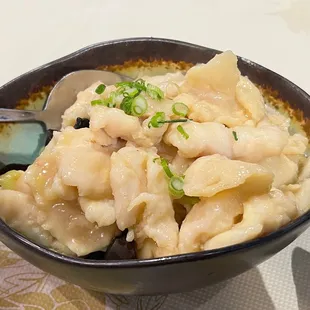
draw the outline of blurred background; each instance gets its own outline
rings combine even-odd
[[[307,60],[310,54],[310,0],[196,0],[192,1],[180,0],[159,0],[155,1],[139,0],[55,0],[51,1],[37,0],[0,0],[0,36],[1,40],[0,77],[0,85],[22,73],[47,62],[63,56],[87,45],[102,41],[127,37],[148,36],[178,39],[222,50],[232,49],[235,53],[255,61],[288,77],[302,87],[310,91],[309,84],[304,81],[303,76],[308,64],[301,62]]]

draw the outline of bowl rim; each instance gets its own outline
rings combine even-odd
[[[11,228],[0,218],[0,232],[9,239],[13,240],[21,245],[29,248],[38,254],[58,261],[62,263],[84,267],[99,268],[97,267],[110,268],[118,268],[116,269],[156,266],[160,266],[170,264],[182,263],[210,259],[220,256],[242,252],[248,249],[268,243],[287,234],[310,220],[310,210],[284,226],[265,236],[241,243],[216,249],[162,257],[149,259],[113,260],[104,260],[100,261],[91,259],[85,259],[77,257],[71,257],[61,254],[37,244]],[[0,91],[8,86],[12,83],[35,72],[41,71],[51,66],[73,58],[90,50],[105,46],[133,42],[142,42],[149,41],[173,44],[199,49],[207,49],[218,54],[222,51],[195,44],[178,40],[155,37],[132,37],[130,38],[125,38],[105,41],[89,45],[76,51],[31,70],[0,86]],[[238,56],[242,61],[279,77],[293,86],[298,91],[310,101],[310,96],[303,90],[295,84],[277,73],[265,67],[245,58]]]

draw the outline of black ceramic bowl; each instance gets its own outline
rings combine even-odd
[[[72,258],[58,254],[33,243],[8,227],[0,220],[0,240],[20,256],[34,265],[58,277],[88,289],[118,294],[155,294],[187,291],[203,287],[235,276],[262,262],[277,253],[288,245],[310,226],[310,211],[301,217],[282,228],[266,236],[249,242],[215,250],[147,260],[101,261]],[[186,63],[196,63],[207,62],[219,51],[195,45],[171,40],[150,38],[136,38],[102,43],[84,49],[34,70],[19,77],[0,88],[0,107],[14,108],[21,99],[47,85],[51,85],[69,72],[80,69],[96,68],[102,66],[111,69],[120,68],[127,60],[127,66],[133,63],[143,66],[144,62],[166,60],[186,67]],[[250,61],[239,57],[239,68],[243,74],[248,75],[251,80],[262,86],[264,90],[274,95],[276,91],[279,98],[288,103],[295,109],[303,110],[305,118],[310,116],[310,97],[297,86],[275,73]]]

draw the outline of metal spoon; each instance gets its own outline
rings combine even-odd
[[[62,119],[61,117],[66,109],[70,107],[75,101],[78,93],[90,86],[95,82],[100,81],[106,85],[111,85],[123,81],[128,81],[132,80],[131,78],[118,74],[107,71],[95,70],[79,70],[65,75],[53,88],[49,95],[42,111],[31,111],[0,108],[0,123],[7,122],[20,122],[39,121],[45,123],[47,129],[56,130],[60,130]]]

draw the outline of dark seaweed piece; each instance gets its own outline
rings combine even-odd
[[[126,239],[126,234],[123,233],[120,237],[115,238],[109,246],[106,251],[104,257],[105,260],[122,260],[135,259],[136,257],[135,245],[134,242],[127,242]]]
[[[97,260],[119,260],[136,259],[136,255],[135,246],[134,242],[128,242],[126,241],[126,237],[128,230],[124,230],[121,235],[115,238],[108,247],[105,252],[101,251],[97,251],[84,256],[82,258],[86,259]]]
[[[74,126],[75,129],[85,128],[89,128],[89,119],[85,118],[80,118],[79,116],[76,120],[76,122]]]
[[[48,144],[51,140],[53,138],[53,134],[54,130],[48,129],[47,132],[46,137],[45,146],[48,145]]]
[[[82,257],[85,259],[98,260],[104,260],[104,258],[105,252],[101,251],[95,251],[97,252],[93,252],[88,254]]]
[[[17,164],[11,163],[13,164],[9,164],[0,169],[0,175],[1,175],[11,170],[21,170],[25,171],[29,165],[30,164]]]

